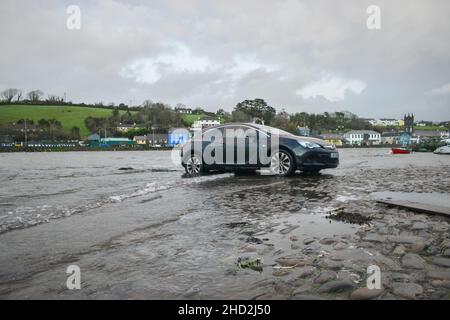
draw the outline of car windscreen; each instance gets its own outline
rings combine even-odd
[[[293,134],[283,130],[276,128],[270,127],[270,126],[255,124],[251,124],[254,126],[263,131],[276,134],[283,135],[293,135]]]

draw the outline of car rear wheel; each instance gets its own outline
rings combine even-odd
[[[196,175],[201,173],[202,171],[203,173],[203,165],[201,160],[199,156],[194,154],[187,159],[185,166],[186,173],[190,175]]]
[[[293,174],[295,171],[295,166],[293,158],[288,152],[281,150],[279,150],[279,151],[272,155],[270,168],[272,173],[279,176],[287,176]]]

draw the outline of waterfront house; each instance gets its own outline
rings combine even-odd
[[[403,125],[400,123],[403,123],[403,120],[394,119],[390,118],[380,118],[382,119],[373,120],[375,119],[370,120],[369,123],[374,126],[391,127]]]
[[[127,138],[119,138],[113,137],[110,137],[106,138],[101,138],[100,141],[100,145],[103,147],[108,147],[121,146],[132,145],[136,143],[134,141]]]
[[[146,145],[148,143],[148,139],[147,136],[135,136],[133,139],[134,142],[139,145]]]
[[[192,114],[192,111],[194,111],[190,108],[184,107],[175,107],[175,112],[183,114]]]
[[[161,145],[159,146],[164,146],[168,144],[168,134],[164,133],[154,133],[156,134],[151,133],[147,135],[147,138],[150,145],[154,146]]]
[[[378,132],[371,130],[353,130],[344,134],[344,138],[346,142],[347,143],[351,145],[357,145],[361,146],[361,145],[365,146],[370,145],[376,145],[381,144],[381,134]]]
[[[337,146],[342,146],[343,144],[343,138],[341,134],[331,133],[325,133],[323,134],[322,134],[318,137],[320,138],[329,144]]]
[[[399,140],[399,136],[397,132],[393,131],[388,131],[390,132],[383,132],[381,135],[381,143],[391,145],[398,144]]]
[[[210,117],[206,117],[202,119],[194,122],[192,126],[192,128],[197,129],[202,129],[211,127],[215,126],[220,125],[220,121],[217,119]]]
[[[405,132],[400,132],[398,136],[398,143],[401,145],[406,146],[411,144],[411,135],[409,133]]]
[[[100,138],[99,134],[95,133],[88,136],[88,145],[91,147],[96,147],[100,146]]]
[[[118,130],[116,131],[123,132],[121,133],[126,132],[130,130],[134,130],[145,129],[145,126],[143,125],[139,125],[135,124],[131,125],[127,124],[121,124],[115,128]]]
[[[449,133],[448,131],[428,130],[415,130],[413,135],[419,139],[440,139],[447,138],[449,137]]]

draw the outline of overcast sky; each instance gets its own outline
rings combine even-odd
[[[404,113],[413,112],[422,120],[450,120],[450,0],[387,0],[332,0],[326,1],[282,0],[220,0],[216,1],[182,0],[120,1],[2,0],[0,4],[0,90],[11,87],[27,90],[40,89],[47,94],[63,95],[67,91],[67,98],[75,102],[133,103],[140,104],[146,99],[215,110],[221,107],[229,111],[243,99],[263,98],[273,107],[291,112],[316,112],[348,110],[364,117],[403,117]],[[381,8],[381,30],[368,30],[366,8],[373,3]],[[69,30],[66,26],[68,5],[78,5],[81,11],[81,30]]]

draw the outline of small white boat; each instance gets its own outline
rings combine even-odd
[[[441,147],[440,147],[433,152],[436,154],[450,154],[450,145],[445,146]]]

